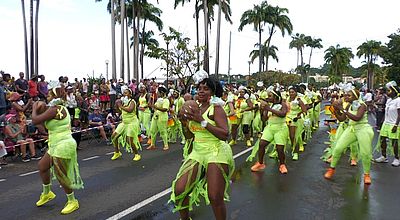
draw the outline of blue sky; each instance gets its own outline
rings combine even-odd
[[[111,60],[111,49],[110,16],[106,10],[106,2],[97,3],[93,0],[41,0],[39,22],[39,62],[40,74],[44,74],[51,79],[56,79],[60,75],[68,75],[70,79],[76,77],[81,78],[86,76],[94,71],[95,75],[104,74],[106,69],[105,60]],[[352,48],[355,54],[357,46],[368,40],[377,40],[386,43],[388,35],[395,32],[399,28],[400,14],[398,10],[400,2],[391,0],[382,0],[378,1],[368,0],[359,0],[347,1],[343,0],[331,1],[305,0],[300,1],[292,0],[270,0],[269,4],[287,8],[294,27],[293,33],[301,33],[322,39],[323,49],[314,51],[312,66],[321,66],[324,62],[323,57],[325,49],[336,44]],[[226,73],[228,68],[228,57],[229,31],[232,31],[232,43],[231,74],[248,74],[248,54],[258,40],[257,33],[253,31],[251,26],[246,27],[242,33],[237,31],[241,14],[246,10],[261,2],[260,0],[231,0],[233,26],[223,21],[220,60],[220,73]],[[0,0],[0,26],[2,30],[0,37],[0,68],[16,76],[20,71],[24,71],[24,58],[21,2],[17,0]],[[193,3],[187,4],[185,8],[179,7],[173,10],[173,0],[160,0],[159,7],[163,10],[164,32],[170,25],[190,37],[195,43],[195,29],[193,16]],[[290,36],[283,37],[279,32],[273,36],[272,44],[279,48],[278,54],[280,62],[271,61],[269,69],[277,69],[287,71],[296,67],[296,50],[290,50],[288,45],[291,40]],[[210,35],[211,70],[214,70],[216,21]],[[159,60],[145,59],[145,76],[162,64]],[[116,31],[117,49],[117,73],[119,68],[119,27]],[[357,58],[351,63],[356,67],[360,65],[362,60]],[[162,76],[162,72],[156,71],[148,77]],[[258,69],[255,62],[251,67],[252,73]],[[29,1],[26,1],[26,10],[29,10]],[[158,34],[154,26],[148,26]],[[308,60],[308,49],[304,58]],[[262,40],[266,39],[265,33]]]

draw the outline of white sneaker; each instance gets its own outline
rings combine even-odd
[[[388,159],[386,157],[382,156],[379,157],[373,160],[376,162],[379,163],[388,163]]]
[[[395,158],[392,163],[391,165],[397,167],[399,167],[400,165],[400,160]]]

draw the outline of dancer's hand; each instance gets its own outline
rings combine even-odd
[[[397,129],[397,125],[394,125],[391,131],[392,133],[396,133]]]

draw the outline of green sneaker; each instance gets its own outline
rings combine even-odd
[[[122,155],[122,153],[121,152],[115,153],[117,152],[114,152],[113,157],[112,156],[111,160],[115,160],[121,157]]]
[[[54,199],[56,196],[51,190],[49,193],[45,194],[42,193],[40,196],[40,199],[36,202],[36,206],[38,207],[42,206],[48,202]]]
[[[74,199],[76,200],[70,201],[68,201],[65,206],[61,211],[61,214],[69,214],[73,212],[78,209],[79,209],[79,204],[78,200]]]
[[[293,153],[292,159],[293,161],[297,161],[299,158],[299,157],[298,153]]]

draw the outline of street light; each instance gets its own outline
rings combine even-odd
[[[251,60],[248,61],[249,65],[249,81],[250,79],[250,68]]]
[[[108,68],[109,60],[105,60],[106,68],[106,78],[108,82]]]
[[[166,43],[167,49],[167,68],[166,79],[167,77],[166,86],[168,90],[169,75],[169,43],[170,43],[167,39]]]

